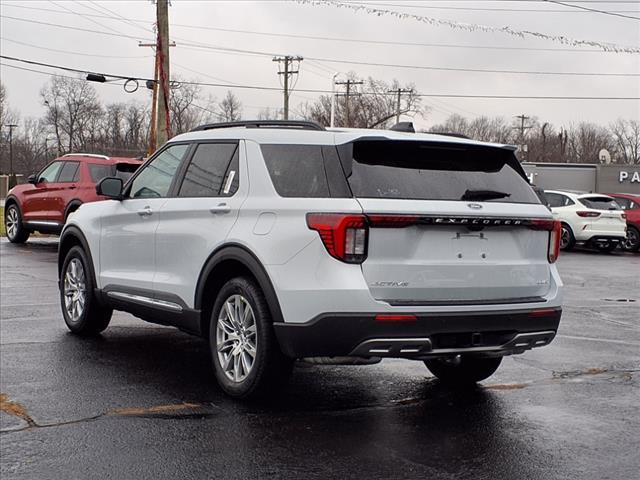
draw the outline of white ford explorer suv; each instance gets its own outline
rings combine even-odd
[[[59,245],[59,290],[64,320],[71,331],[80,335],[96,334],[107,328],[114,309],[202,336],[209,342],[215,375],[222,389],[231,396],[244,397],[275,390],[290,374],[294,359],[316,357],[348,360],[393,357],[420,360],[443,382],[469,384],[485,379],[497,369],[503,356],[550,344],[556,333],[561,315],[562,284],[555,265],[559,250],[560,227],[529,185],[511,147],[446,136],[375,130],[327,130],[311,122],[254,122],[206,125],[171,139],[123,185],[121,178],[104,178],[96,190],[112,199],[84,205],[66,222]]]

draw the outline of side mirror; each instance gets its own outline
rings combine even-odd
[[[96,188],[96,192],[98,195],[105,196],[112,199],[118,200],[122,200],[123,182],[121,178],[111,177],[105,177],[97,184]]]
[[[36,174],[33,174],[28,176],[27,181],[29,183],[35,185],[38,183],[38,179]]]

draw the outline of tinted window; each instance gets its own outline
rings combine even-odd
[[[620,206],[613,199],[606,197],[590,197],[586,198],[580,198],[580,203],[584,204],[586,207],[599,210],[621,210]]]
[[[278,194],[284,197],[330,197],[329,192],[322,153],[322,146],[314,145],[261,145],[263,156],[272,181]]]
[[[357,197],[376,198],[442,200],[489,201],[519,203],[541,203],[525,178],[519,173],[520,167],[510,151],[497,148],[438,143],[407,141],[378,141],[368,140],[353,142],[351,170],[348,180],[353,192]]]
[[[208,197],[233,194],[236,190],[231,191],[234,180],[237,188],[237,166],[232,170],[228,170],[232,156],[237,156],[237,144],[231,143],[222,143],[220,144],[199,144],[188,167],[179,192],[179,196],[186,197]]]
[[[141,165],[124,163],[120,163],[116,165],[115,170],[114,176],[123,180],[123,183],[126,183],[132,176],[139,167]]]
[[[91,179],[94,183],[98,183],[102,179],[106,177],[112,176],[113,169],[111,165],[97,164],[88,164]]]
[[[167,195],[173,179],[183,157],[190,145],[174,145],[167,148],[147,164],[136,178],[132,182],[129,194],[131,198],[149,198],[164,197]]]
[[[545,192],[545,196],[548,200],[551,207],[561,207],[573,205],[574,203],[570,198],[565,195],[554,193]]]
[[[60,173],[58,177],[57,182],[73,182],[78,180],[79,162],[64,162],[64,164],[60,171]]]
[[[54,162],[48,166],[40,173],[39,178],[39,182],[54,182],[62,165],[62,162]]]
[[[622,208],[620,209],[626,210],[632,208],[633,201],[632,203],[629,199],[618,197],[616,197],[615,200],[617,204]]]

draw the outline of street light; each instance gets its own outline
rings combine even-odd
[[[337,77],[339,74],[339,72],[336,72],[332,77],[332,89],[331,106],[330,123],[330,127],[332,128],[334,127],[335,113],[335,98],[336,100],[335,91],[335,81]]]

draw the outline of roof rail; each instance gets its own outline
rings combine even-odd
[[[76,156],[82,156],[95,158],[99,158],[107,160],[111,159],[108,156],[99,154],[83,153],[69,153],[64,155],[63,156],[63,157]]]
[[[468,136],[460,133],[452,132],[429,132],[435,135],[439,135],[452,137],[466,139],[472,139]]]
[[[190,131],[200,131],[214,129],[241,127],[248,128],[276,128],[291,129],[310,130],[323,131],[326,129],[317,123],[310,121],[284,120],[245,120],[241,121],[225,122],[201,125]]]

